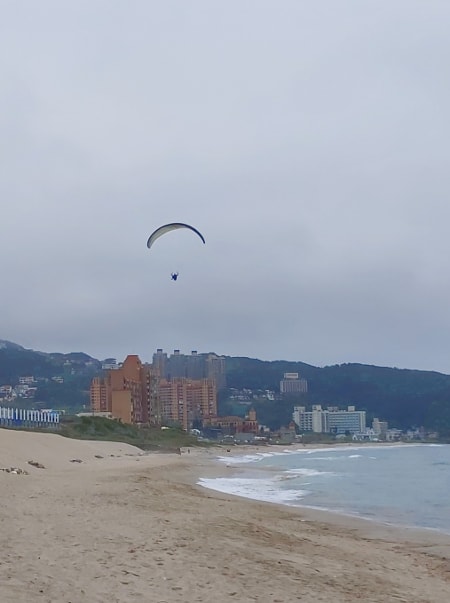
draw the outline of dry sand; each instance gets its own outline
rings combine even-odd
[[[191,454],[143,454],[137,449],[123,444],[67,440],[59,436],[0,430],[0,468],[15,466],[29,471],[28,476],[0,472],[0,603],[108,603],[237,602],[288,603],[293,601],[336,603],[363,602],[448,603],[450,599],[450,537],[431,532],[384,528],[350,519],[217,494],[195,485],[197,478],[227,471],[213,462],[215,452],[192,450]],[[28,459],[43,463],[45,470],[28,465]]]

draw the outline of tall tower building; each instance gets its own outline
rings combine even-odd
[[[168,366],[167,375],[169,379],[181,378],[186,377],[186,356],[183,354],[181,354],[179,349],[175,349],[173,353],[168,360]]]
[[[108,399],[108,394],[106,385],[103,379],[99,377],[92,378],[90,389],[90,393],[91,409],[93,413],[103,413],[110,412],[109,408]]]
[[[208,379],[212,379],[216,382],[216,386],[218,390],[226,387],[226,362],[225,357],[221,356],[212,353],[207,355],[206,360],[206,375]]]
[[[93,412],[110,412],[114,418],[120,419],[125,423],[133,424],[146,423],[158,423],[160,419],[160,413],[158,393],[158,374],[151,365],[143,365],[137,355],[128,355],[121,367],[113,370],[108,370],[103,378],[93,378],[91,385],[91,407]]]
[[[190,355],[182,354],[179,349],[175,349],[172,355],[167,356],[161,348],[153,356],[153,366],[159,369],[160,378],[171,379],[186,378],[196,380],[205,378],[214,380],[218,390],[226,387],[226,371],[225,358],[212,353],[208,354],[199,354],[196,350],[192,350]]]
[[[153,354],[152,363],[153,367],[158,370],[159,374],[161,378],[166,378],[167,374],[167,366],[168,362],[167,353],[164,353],[162,348],[158,348],[155,354]]]
[[[202,379],[206,377],[206,366],[205,359],[204,355],[200,355],[196,350],[192,350],[190,355],[186,357],[186,374],[187,378],[194,379]]]
[[[163,420],[180,424],[187,431],[196,420],[202,422],[217,414],[217,400],[215,384],[213,380],[205,379],[195,380],[184,378],[177,378],[168,380],[160,380],[159,385],[159,395],[161,414]]]

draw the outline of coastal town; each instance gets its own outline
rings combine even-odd
[[[179,427],[203,440],[207,439],[232,443],[274,442],[287,444],[304,441],[304,437],[325,436],[339,440],[346,438],[355,441],[377,441],[420,440],[437,438],[436,434],[417,427],[405,430],[390,428],[387,421],[374,417],[368,426],[366,412],[352,404],[345,406],[321,404],[307,404],[308,381],[296,372],[286,372],[280,376],[278,390],[256,391],[250,388],[229,388],[228,399],[240,411],[235,414],[219,413],[218,398],[227,386],[226,358],[212,353],[198,353],[195,349],[188,355],[176,348],[171,355],[157,348],[150,363],[142,362],[138,355],[129,354],[122,363],[111,358],[101,364],[101,368],[91,380],[89,391],[89,407],[77,412],[78,416],[90,416],[107,418],[131,425],[147,425],[163,427]],[[67,412],[52,408],[37,407],[32,404],[38,387],[43,380],[63,385],[66,375],[72,375],[81,368],[66,361],[63,374],[57,374],[45,379],[31,375],[20,376],[17,384],[0,384],[0,425],[7,426],[47,427],[57,429]],[[259,421],[254,405],[256,400],[266,400],[272,404],[286,400],[292,400],[291,421],[274,429]],[[92,368],[93,362],[87,360],[88,368]],[[14,406],[19,399],[22,406]]]

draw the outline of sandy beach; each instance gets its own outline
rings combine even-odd
[[[138,448],[118,443],[68,440],[57,435],[1,430],[0,435],[0,469],[22,468],[27,474],[0,471],[1,506],[0,515],[0,602],[5,603],[102,603],[241,602],[284,603],[293,601],[334,603],[363,602],[447,603],[450,596],[450,537],[436,532],[389,528],[335,515],[252,501],[213,492],[196,485],[197,478],[223,474],[228,468],[215,462],[216,450],[191,450],[191,454],[144,454]],[[44,468],[29,464],[30,459]]]

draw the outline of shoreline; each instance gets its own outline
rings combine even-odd
[[[25,462],[29,457],[44,463],[46,470],[30,466],[28,475],[13,475],[0,472],[2,503],[0,511],[0,600],[10,603],[149,603],[210,603],[230,601],[268,603],[299,601],[306,603],[383,603],[394,600],[409,603],[447,603],[450,586],[450,538],[391,528],[373,530],[364,520],[342,518],[327,512],[261,502],[209,490],[195,483],[201,476],[226,474],[226,466],[215,461],[221,450],[194,449],[181,455],[146,453],[119,443],[75,441],[47,434],[14,434],[5,438],[0,431],[0,464]]]
[[[304,504],[292,504],[255,498],[236,493],[232,493],[210,487],[199,482],[205,477],[204,471],[193,484],[197,487],[221,498],[234,497],[244,501],[253,502],[291,511],[308,517],[309,521],[316,521],[351,529],[356,529],[363,537],[376,539],[392,537],[394,533],[398,540],[404,539],[409,542],[412,538],[418,545],[430,546],[431,540],[436,540],[436,546],[442,548],[439,553],[450,560],[450,533],[437,528],[391,523],[387,521],[362,516],[337,510],[320,508]],[[226,464],[218,458],[224,459],[224,455],[216,455],[215,458],[209,458],[213,466],[207,467],[207,479],[236,477],[243,472],[252,469],[251,465],[244,468],[239,463],[230,465]],[[238,450],[231,456],[236,457],[251,456],[269,451],[270,446],[261,451],[260,447],[248,446],[240,455]],[[326,449],[322,446],[312,446],[305,449]],[[403,446],[403,444],[394,444],[388,443],[381,446]],[[258,468],[257,471],[263,473],[268,472],[267,468]],[[302,447],[291,451],[293,452],[306,450]],[[270,451],[275,453],[283,454],[283,451]],[[227,470],[233,470],[232,477]],[[328,449],[335,448],[331,444]],[[410,444],[419,446],[423,444]]]

